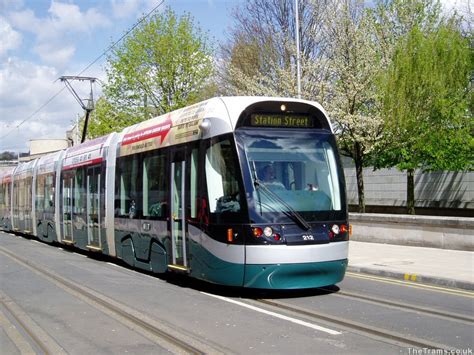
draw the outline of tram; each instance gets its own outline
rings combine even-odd
[[[218,97],[140,123],[123,130],[17,166],[0,174],[0,228],[34,236],[45,242],[65,244],[119,258],[137,268],[158,273],[179,272],[215,284],[262,289],[292,289],[313,288],[335,284],[343,279],[348,260],[349,227],[344,177],[333,131],[323,108],[316,102],[284,98],[246,97]]]

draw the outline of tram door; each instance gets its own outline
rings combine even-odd
[[[101,180],[100,167],[95,167],[87,169],[87,212],[88,248],[100,250],[101,248],[101,223],[102,219],[101,212],[101,203],[100,192]]]
[[[73,225],[72,221],[73,203],[72,193],[73,193],[74,180],[72,175],[65,175],[62,181],[63,203],[63,241],[68,242],[73,242]]]
[[[179,154],[176,154],[174,159],[171,164],[171,225],[172,259],[172,263],[171,268],[186,270],[188,269],[186,240],[185,235],[186,226],[185,205],[185,166],[186,164],[183,156],[179,157]]]

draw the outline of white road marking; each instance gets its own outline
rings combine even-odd
[[[316,330],[320,331],[325,332],[332,335],[339,335],[342,333],[340,332],[311,323],[287,316],[273,312],[237,301],[229,298],[211,294],[203,292],[200,293],[222,300],[226,302],[232,303],[246,308],[284,320],[297,324]]]
[[[118,268],[122,268],[122,269],[124,268],[114,263],[110,262],[106,262],[106,264],[114,266]]]

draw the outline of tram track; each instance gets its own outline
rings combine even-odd
[[[6,256],[38,275],[48,280],[75,297],[87,303],[107,315],[113,318],[129,328],[160,346],[175,354],[204,354],[208,353],[221,354],[229,352],[229,349],[223,349],[217,345],[205,343],[191,335],[184,333],[181,329],[177,329],[163,322],[151,318],[147,315],[142,313],[93,290],[79,284],[75,284],[54,272],[24,259],[11,252],[3,247],[0,247],[0,253]],[[34,339],[35,335],[33,331],[29,331],[30,334]],[[41,340],[38,343],[41,348]]]
[[[13,301],[10,297],[0,290],[0,328],[3,328],[9,338],[21,353],[35,353],[48,355],[53,354],[61,355],[66,353],[63,348],[27,315],[20,306]]]
[[[0,252],[40,275],[59,285],[69,293],[86,301],[103,312],[113,317],[140,334],[175,353],[189,353],[193,354],[212,353],[230,353],[229,349],[223,349],[221,345],[202,343],[192,335],[182,334],[176,334],[176,329],[171,326],[156,320],[150,320],[147,316],[94,291],[83,286],[77,285],[52,271],[23,258],[0,246]],[[312,321],[319,320],[326,324],[334,326],[340,330],[361,335],[365,337],[389,344],[405,347],[451,350],[456,348],[447,345],[381,328],[372,326],[368,324],[341,318],[337,316],[302,308],[275,299],[247,299],[246,303],[257,304],[265,308],[297,318]],[[416,313],[420,313],[430,316],[472,325],[473,321],[469,318],[463,315],[436,310],[425,307],[407,304],[396,301],[388,300],[373,296],[342,290],[336,292],[332,289],[325,289],[320,289],[331,293],[331,295],[343,298],[348,298],[369,303]],[[181,346],[180,342],[184,342],[184,346]]]
[[[451,321],[455,321],[465,323],[469,325],[474,325],[472,317],[465,316],[460,314],[450,312],[446,312],[426,307],[416,305],[412,305],[392,300],[388,300],[373,296],[369,296],[354,292],[342,291],[338,291],[337,293],[333,293],[334,296],[344,298],[348,298],[357,300],[365,302],[389,307],[399,309],[403,311],[418,313],[434,317],[445,319]],[[323,288],[320,289],[332,292],[331,290]]]
[[[438,349],[455,352],[456,348],[428,340],[384,329],[348,319],[344,319],[338,316],[306,309],[280,301],[268,299],[257,299],[254,303],[268,307],[280,312],[284,311],[293,316],[301,317],[307,320],[315,320],[322,321],[329,325],[336,326],[344,330],[372,338],[373,339],[399,346],[411,348],[430,349]]]

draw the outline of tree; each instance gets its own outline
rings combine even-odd
[[[472,97],[472,89],[469,81],[473,70],[473,59],[469,40],[463,37],[454,18],[441,24],[426,34],[419,26],[415,25],[399,42],[394,51],[394,58],[382,82],[383,100],[383,113],[385,117],[385,140],[379,147],[376,161],[377,167],[388,167],[395,166],[401,170],[407,170],[407,203],[408,213],[414,214],[414,172],[418,167],[426,171],[441,170],[455,170],[472,169],[474,145],[472,115],[469,104]]]
[[[331,88],[326,99],[325,105],[335,123],[339,146],[343,154],[352,158],[355,162],[358,193],[358,212],[365,212],[365,201],[363,171],[363,167],[368,165],[370,155],[376,143],[381,137],[383,122],[379,111],[378,94],[375,84],[381,70],[380,57],[376,44],[373,38],[373,27],[363,2],[358,0],[340,0],[332,2],[328,9],[325,28],[327,32],[326,38],[328,43],[327,50]]]
[[[382,120],[377,108],[377,94],[375,82],[380,70],[380,56],[374,37],[374,28],[363,2],[359,0],[333,0],[329,1],[301,1],[299,9],[301,42],[302,72],[302,98],[320,101],[328,111],[335,124],[338,140],[342,153],[353,158],[355,162],[358,185],[359,211],[365,212],[363,177],[363,167],[367,165],[368,158],[376,141],[380,138]],[[294,1],[272,1],[254,0],[246,3],[243,9],[236,12],[237,24],[233,31],[233,39],[224,50],[227,60],[227,66],[223,76],[227,93],[278,96],[296,96],[296,59],[294,9]]]
[[[443,20],[440,1],[438,0],[376,0],[374,8],[367,10],[373,21],[375,40],[378,46],[384,70],[391,64],[395,49],[400,39],[407,35],[416,25],[423,33],[428,33],[434,31]]]
[[[117,132],[129,126],[141,121],[145,118],[140,115],[131,115],[125,111],[117,111],[113,105],[105,97],[101,97],[96,102],[94,111],[92,111],[90,121],[88,127],[87,138],[90,139],[102,136],[113,132]],[[84,117],[80,120],[81,132],[84,122]]]
[[[297,96],[296,65],[295,25],[294,0],[250,0],[234,10],[235,25],[231,32],[231,40],[220,48],[225,62],[220,71],[221,89],[221,94],[240,95],[259,95],[292,97]],[[325,45],[322,35],[322,27],[326,1],[319,1],[301,0],[299,4],[300,32],[300,45],[302,76],[302,97],[309,99],[318,99],[323,91],[325,82],[324,77],[325,73],[323,61],[316,59],[322,57]]]
[[[14,152],[7,151],[3,151],[5,152],[0,153],[0,161],[18,160],[18,154]]]
[[[168,8],[164,12],[156,14],[148,20],[141,23],[112,53],[107,59],[107,81],[104,87],[104,99],[98,105],[96,114],[97,120],[91,122],[91,132],[103,134],[121,127],[122,123],[126,125],[177,109],[204,99],[212,92],[209,81],[213,71],[212,49],[208,42],[207,37],[193,22],[189,13],[178,18],[172,10]],[[120,120],[119,125],[111,124],[112,118]]]

